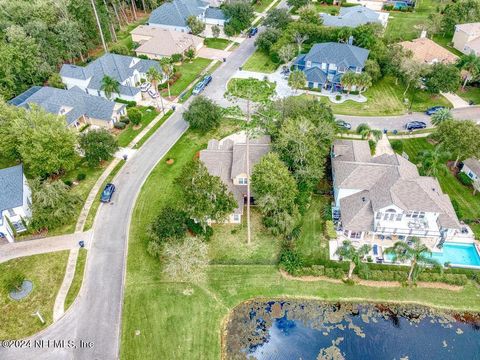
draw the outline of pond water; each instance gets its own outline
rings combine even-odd
[[[337,304],[315,301],[295,301],[253,301],[241,304],[234,309],[228,322],[224,353],[225,359],[294,360],[350,359],[357,360],[392,359],[403,360],[432,359],[438,360],[449,359],[471,360],[480,358],[480,315],[443,312],[419,306],[412,306],[343,303]]]

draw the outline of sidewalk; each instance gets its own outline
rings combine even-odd
[[[453,106],[454,109],[461,108],[469,107],[470,106],[468,102],[456,94],[452,93],[445,93],[441,92],[441,95],[445,97]]]

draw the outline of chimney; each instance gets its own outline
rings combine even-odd
[[[426,30],[422,30],[420,37],[421,38],[426,38],[427,36],[427,31]]]

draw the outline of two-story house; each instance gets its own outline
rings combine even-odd
[[[304,72],[306,76],[306,85],[310,88],[315,88],[331,90],[332,92],[343,90],[341,79],[343,74],[350,71],[357,73],[362,73],[370,51],[350,44],[330,42],[324,43],[315,44],[307,54],[300,55],[294,62],[294,67]],[[351,90],[356,90],[353,86]]]
[[[76,86],[67,90],[49,87],[34,86],[8,102],[11,105],[24,108],[29,109],[34,105],[41,107],[46,111],[56,115],[65,117],[66,126],[78,128],[84,124],[107,128],[111,128],[115,122],[119,121],[122,116],[126,115],[126,105],[108,100],[104,98],[87,94]]]
[[[454,35],[452,40],[454,48],[465,54],[470,54],[472,53],[480,57],[480,21],[475,23],[459,24],[455,25],[455,30]]]
[[[444,194],[437,179],[432,177],[420,176],[416,166],[398,154],[372,157],[367,141],[345,140],[336,140],[332,148],[332,170],[334,189],[334,197],[333,212],[339,236],[361,244],[372,244],[384,241],[391,243],[400,240],[408,241],[413,236],[419,237],[430,249],[440,249],[444,242],[452,239],[461,232],[461,226],[448,196]]]
[[[115,79],[119,84],[119,93],[111,96],[113,98],[117,97],[129,101],[140,101],[142,98],[140,87],[141,80],[147,78],[146,74],[151,67],[156,68],[158,72],[163,73],[161,67],[157,61],[141,59],[136,57],[107,53],[84,67],[70,64],[64,64],[61,69],[60,74],[63,82],[69,90],[70,88],[77,87],[88,94],[108,98],[102,88],[102,81],[105,76]]]
[[[18,165],[0,170],[0,243],[6,239],[9,242],[13,242],[16,234],[27,230],[25,226],[31,216],[31,192],[24,174],[22,165]]]
[[[229,217],[228,223],[240,223],[247,197],[247,186],[253,170],[254,165],[258,163],[262,157],[270,151],[270,136],[264,136],[250,140],[249,157],[249,172],[247,175],[246,139],[244,133],[237,133],[219,141],[213,139],[209,141],[207,149],[200,151],[200,155],[199,159],[203,162],[211,175],[219,177],[236,199],[238,206]]]

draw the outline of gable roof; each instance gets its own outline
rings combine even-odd
[[[356,67],[363,68],[368,57],[369,50],[348,44],[331,42],[324,43],[319,43],[314,45],[308,53],[302,56],[298,57],[295,63],[303,65],[308,61],[315,63],[319,63],[336,64],[338,68],[342,66],[347,68],[352,67]]]
[[[480,177],[480,161],[477,159],[473,158],[469,158],[463,161],[464,165],[468,166],[476,175]]]
[[[0,215],[3,210],[15,208],[23,205],[23,167],[21,164],[19,165],[3,169],[0,169]]]
[[[455,25],[456,30],[464,31],[464,32],[468,34],[473,33],[480,32],[480,22],[474,22],[476,23],[471,23],[459,24]]]
[[[340,12],[338,16],[322,13],[320,15],[323,20],[323,25],[327,26],[340,27],[344,26],[349,27],[356,27],[364,24],[371,23],[381,23],[380,16],[378,13],[364,6],[358,5],[359,6],[347,7],[341,7]]]
[[[406,41],[398,43],[405,49],[411,51],[413,55],[413,59],[419,62],[429,64],[433,62],[439,62],[447,64],[455,63],[459,57],[457,56],[428,38],[418,38],[411,41]]]
[[[64,77],[83,80],[91,79],[88,84],[88,88],[100,90],[103,77],[108,76],[122,83],[134,75],[135,70],[141,73],[146,73],[150,67],[154,67],[162,74],[162,70],[157,61],[142,59],[134,57],[115,54],[107,53],[88,64],[84,67],[70,64],[64,64],[60,71],[60,75]],[[120,85],[120,94],[130,96],[134,96],[140,92],[140,89],[132,86]]]
[[[31,88],[24,93],[9,101],[11,105],[28,109],[31,107],[31,104],[35,104],[41,107],[46,111],[56,115],[65,115],[67,124],[70,125],[83,115],[100,120],[110,121],[116,107],[119,110],[126,105],[116,103],[103,98],[87,94],[77,87],[74,87],[68,90],[49,87],[44,87],[36,86]]]
[[[197,16],[204,14],[205,10],[208,6],[208,2],[201,0],[172,0],[174,1],[164,3],[153,11],[150,16],[148,23],[151,24],[157,24],[184,27],[188,27],[186,20],[189,16]]]
[[[205,17],[207,19],[226,20],[226,17],[224,12],[219,8],[211,7],[206,8]]]
[[[336,140],[333,145],[332,166],[334,177],[334,188],[339,189],[345,189],[358,190],[354,194],[340,199],[340,204],[342,215],[342,222],[345,227],[363,231],[371,228],[374,212],[391,205],[395,205],[405,211],[422,211],[439,213],[439,225],[446,228],[460,228],[459,222],[448,195],[444,194],[437,179],[432,177],[420,176],[416,166],[398,154],[373,157],[367,152],[368,146],[368,141],[344,140]]]

